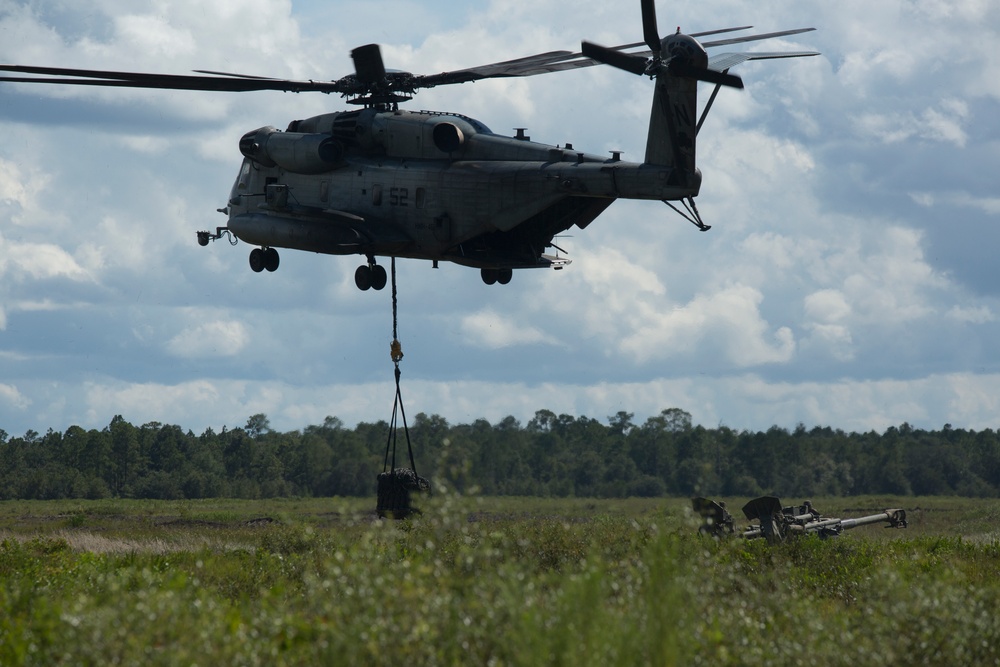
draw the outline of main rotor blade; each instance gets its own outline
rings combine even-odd
[[[742,53],[724,53],[712,55],[709,59],[709,68],[713,70],[722,71],[729,69],[744,62],[755,60],[762,60],[792,58],[815,56],[820,55],[818,52],[744,52]]]
[[[481,78],[529,76],[591,66],[604,63],[586,57],[580,52],[574,53],[567,51],[554,51],[546,53],[503,62],[434,75],[415,77],[420,81],[419,87],[475,80]],[[688,35],[697,38],[704,36],[747,30],[754,26],[740,26],[692,33]],[[610,47],[616,51],[624,51],[647,46],[645,42],[636,42]],[[648,48],[641,51],[628,54],[646,59],[654,55]],[[462,73],[473,73],[476,77],[462,77]],[[450,80],[440,81],[444,76]]]
[[[192,70],[197,73],[204,74],[227,77],[258,80],[277,80],[273,78],[261,76],[227,72],[211,70],[205,70],[197,69],[199,70]]]
[[[358,47],[352,50],[351,54],[355,67],[356,76],[359,81],[366,83],[375,83],[383,81],[386,76],[386,71],[378,44],[370,44]]]
[[[596,61],[639,75],[646,73],[647,62],[645,58],[636,56],[585,41],[581,45],[582,55]]]
[[[721,40],[702,42],[702,46],[706,48],[715,46],[719,46],[756,41],[777,37],[799,34],[815,30],[815,28],[802,28],[748,36],[730,38]]]
[[[564,58],[549,62],[544,68],[526,68],[516,76],[528,76],[537,74],[564,71],[604,64],[603,60],[587,56],[583,53],[569,54]],[[737,43],[755,41],[781,36],[801,33],[815,30],[815,28],[803,28],[723,40],[702,42],[702,46],[706,47],[719,46],[731,43]],[[753,26],[746,26],[695,33],[689,35],[695,37],[747,29]],[[647,59],[651,57],[656,53],[648,49],[633,51],[624,54],[629,56]],[[627,51],[634,48],[645,46],[645,42],[637,42],[610,48],[616,51]],[[793,57],[798,57],[805,54],[796,53]],[[741,62],[754,58],[744,58]]]
[[[654,53],[658,53],[661,49],[661,40],[659,36],[654,0],[641,0],[641,4],[643,28],[643,35],[645,43]]]
[[[464,69],[445,72],[437,74],[416,76],[414,83],[415,87],[426,88],[448,84],[461,83],[488,78],[520,77],[545,71],[534,71],[550,63],[562,61],[568,57],[575,57],[571,51],[560,50]]]
[[[720,34],[750,29],[754,26],[743,26],[739,27],[734,27],[697,32],[687,34],[691,37],[698,38],[705,36]],[[643,41],[611,47],[617,50],[627,50],[648,45]]]
[[[220,92],[248,92],[270,90],[289,92],[309,92],[337,93],[343,91],[344,85],[336,81],[299,81],[282,79],[254,78],[243,76],[214,76],[172,75],[147,73],[10,65],[0,65],[0,71],[37,75],[42,75],[35,77],[0,77],[0,82],[57,84],[64,85],[117,87]]]
[[[371,44],[354,49],[355,74],[332,81],[305,81],[201,70],[195,75],[180,75],[12,65],[0,65],[0,71],[32,76],[0,76],[0,82],[223,92],[273,91],[338,93],[350,96],[369,94],[385,80],[387,89],[411,93],[417,89],[489,78],[522,77],[592,66],[603,63],[637,74],[645,74],[648,59],[660,53],[660,42],[656,21],[654,0],[642,0],[643,20],[645,42],[610,48],[584,42],[581,53],[554,51],[486,65],[432,75],[415,76],[404,73],[387,74],[378,45]],[[770,33],[702,42],[705,48],[805,33],[815,28],[801,28]],[[686,72],[685,76],[723,85],[742,87],[738,77],[720,79],[709,70],[699,69]],[[691,34],[696,37],[748,29],[750,25]],[[646,45],[650,50],[626,51]],[[783,57],[796,57],[812,53],[796,53]]]
[[[754,26],[742,26],[740,27],[734,27],[693,33],[689,33],[689,36],[696,38],[712,35],[751,29]]]

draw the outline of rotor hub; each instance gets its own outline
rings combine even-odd
[[[678,33],[667,36],[662,40],[661,51],[670,61],[705,69],[708,65],[708,56],[706,51],[696,39],[686,34]]]

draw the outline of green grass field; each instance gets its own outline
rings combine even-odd
[[[805,538],[778,545],[701,537],[687,500],[562,500],[464,497],[443,494],[421,501],[422,516],[407,522],[375,521],[373,499],[4,502],[0,504],[0,665],[573,665],[853,665],[871,664],[1000,665],[1000,501],[947,498],[829,498],[812,500],[827,516],[857,516],[890,507],[906,507],[911,522],[907,531],[864,526],[831,540]],[[733,508],[746,499],[727,499]]]

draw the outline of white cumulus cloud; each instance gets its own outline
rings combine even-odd
[[[245,348],[250,339],[246,326],[241,322],[234,320],[215,320],[183,330],[168,341],[167,350],[174,356],[191,359],[222,356],[228,357],[237,355]]]
[[[556,345],[558,342],[537,328],[509,315],[498,312],[492,309],[486,309],[463,317],[461,323],[462,334],[470,343],[492,349],[498,349],[518,345],[543,344]]]
[[[755,365],[790,361],[795,349],[794,335],[788,327],[772,328],[761,315],[759,308],[764,296],[758,289],[736,283],[711,294],[701,294],[683,306],[670,309],[651,316],[633,333],[625,336],[621,343],[622,350],[640,361],[661,360],[706,349],[712,350],[719,349],[734,366],[742,368]]]
[[[0,383],[0,400],[18,410],[24,410],[31,404],[31,400],[26,397],[19,391],[17,387],[9,384]]]

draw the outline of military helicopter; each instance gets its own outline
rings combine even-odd
[[[428,75],[386,70],[378,44],[353,49],[354,73],[333,81],[300,81],[204,70],[187,76],[0,64],[0,70],[23,75],[0,77],[5,82],[233,92],[264,91],[338,93],[355,108],[292,121],[283,132],[269,125],[246,133],[238,142],[243,161],[225,207],[227,225],[196,233],[202,247],[223,237],[255,246],[248,257],[253,272],[274,271],[279,267],[278,247],[336,255],[363,255],[367,261],[354,272],[358,289],[384,289],[388,276],[377,257],[405,257],[477,267],[485,284],[509,284],[515,268],[562,268],[570,262],[552,240],[574,225],[584,229],[618,198],[660,200],[704,232],[708,230],[694,202],[703,181],[695,159],[695,139],[721,87],[743,88],[743,81],[728,70],[746,61],[819,55],[814,52],[722,53],[709,57],[705,49],[808,32],[807,28],[699,42],[697,38],[750,29],[744,26],[690,34],[659,35],[654,0],[640,0],[644,41],[609,48],[584,41],[580,52],[554,51],[476,67]],[[554,146],[533,142],[519,129],[515,137],[496,135],[482,122],[457,113],[399,109],[420,89],[492,78],[524,77],[597,65],[604,64],[653,79],[655,85],[644,162],[628,163],[615,151],[610,158],[578,151],[571,145]],[[697,82],[715,84],[704,110],[697,112]]]

